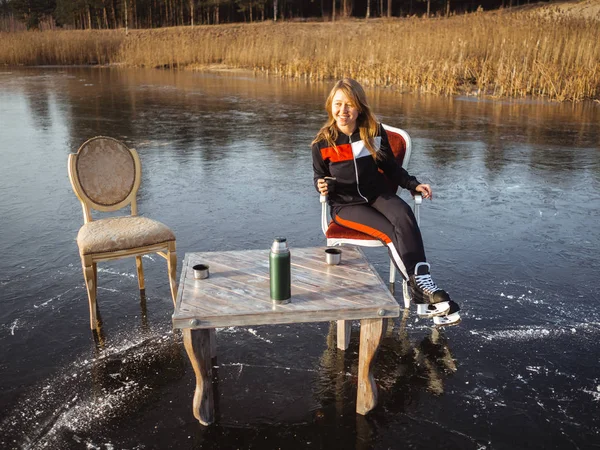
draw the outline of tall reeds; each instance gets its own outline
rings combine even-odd
[[[387,86],[404,91],[520,97],[530,96],[573,101],[600,97],[600,27],[598,22],[560,16],[544,17],[533,12],[521,13],[478,13],[444,19],[411,19],[355,21],[328,23],[272,23],[190,27],[131,31],[127,36],[121,31],[24,33],[4,34],[0,37],[0,63],[27,64],[117,63],[139,67],[204,68],[215,64],[250,69],[283,76],[322,80],[350,76],[368,85]],[[7,58],[7,36],[13,49]]]
[[[115,62],[115,56],[123,42],[124,33],[116,31],[74,31],[26,31],[11,33],[0,33],[0,64],[15,66],[22,65],[70,65],[93,64],[107,64]]]

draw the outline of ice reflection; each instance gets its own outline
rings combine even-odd
[[[404,411],[406,406],[412,403],[424,392],[436,395],[444,394],[444,380],[457,371],[457,363],[450,350],[445,330],[434,328],[425,328],[419,331],[420,337],[414,342],[415,335],[411,336],[407,327],[410,315],[409,310],[404,310],[402,317],[387,321],[374,372],[377,385],[381,391],[380,396],[386,410]],[[335,406],[336,413],[342,415],[354,408],[358,368],[359,330],[353,329],[350,347],[345,352],[336,348],[337,329],[335,323],[331,323],[327,337],[327,347],[320,360],[318,399],[325,407],[332,402]]]

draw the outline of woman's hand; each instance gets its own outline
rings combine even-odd
[[[432,191],[430,185],[426,184],[419,184],[415,189],[415,191],[421,193],[424,199],[432,199]]]
[[[318,179],[317,182],[317,187],[321,195],[327,196],[328,194],[328,186],[325,180],[323,179]]]

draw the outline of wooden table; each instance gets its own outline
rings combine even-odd
[[[275,304],[270,300],[268,250],[258,250],[194,253],[187,253],[184,258],[173,321],[174,328],[183,330],[184,344],[196,376],[196,385],[193,403],[194,416],[204,425],[214,422],[214,406],[212,382],[211,358],[216,356],[215,327],[223,327],[329,321],[338,321],[338,348],[345,350],[348,346],[351,320],[360,320],[361,325],[356,413],[365,415],[377,405],[377,389],[371,373],[371,366],[383,333],[383,319],[399,317],[399,306],[384,283],[358,247],[344,246],[341,265],[330,266],[325,263],[324,247],[291,248],[292,299],[290,303],[282,305]],[[194,279],[192,267],[197,263],[209,264],[211,277],[201,280]]]

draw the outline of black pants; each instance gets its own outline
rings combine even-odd
[[[405,279],[414,273],[414,269],[417,263],[426,261],[422,237],[413,212],[409,205],[397,196],[385,194],[380,196],[370,204],[334,206],[331,211],[334,222],[342,226],[356,230],[377,238],[387,246],[390,256],[396,267]]]

